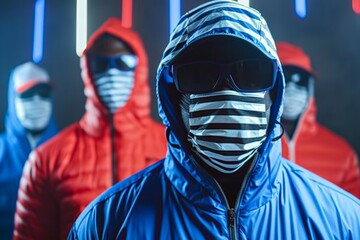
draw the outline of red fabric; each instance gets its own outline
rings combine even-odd
[[[356,196],[360,199],[360,178],[358,158],[355,152],[344,139],[327,129],[316,121],[316,107],[314,98],[311,96],[308,107],[300,118],[291,142],[285,133],[282,139],[282,151],[284,157],[309,170],[337,185]],[[302,68],[309,72],[313,72],[310,63],[309,57],[299,48],[287,43],[277,43],[277,49],[282,65],[290,65]]]
[[[309,170],[335,184],[347,191],[360,198],[360,175],[357,155],[347,142],[339,136],[327,129],[323,126],[316,122],[315,114],[316,110],[314,100],[311,100],[308,110],[304,113],[299,122],[291,143],[290,143],[285,133],[282,139],[282,151],[284,157]]]
[[[298,47],[288,43],[284,42],[278,42],[276,44],[278,55],[282,65],[290,65],[299,67],[305,70],[310,73],[314,74],[314,72],[312,68],[310,59],[302,49]]]
[[[82,74],[87,98],[85,114],[79,123],[74,124],[65,129],[58,135],[34,152],[25,166],[20,185],[15,221],[14,239],[66,239],[71,226],[76,218],[89,202],[112,185],[112,152],[110,119],[107,111],[102,105],[97,97],[93,83],[90,77],[85,53],[81,60]],[[147,58],[140,39],[135,33],[128,29],[123,28],[117,19],[111,18],[89,39],[88,48],[90,48],[96,39],[104,33],[112,34],[125,42],[132,48],[139,59],[139,65],[136,70],[134,88],[127,104],[116,112],[113,117],[114,131],[114,151],[116,162],[116,182],[123,179],[164,157],[166,152],[166,140],[164,127],[150,119],[150,93],[147,80],[148,72]]]

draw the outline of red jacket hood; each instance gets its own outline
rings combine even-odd
[[[300,48],[294,45],[284,42],[276,42],[277,52],[280,59],[282,65],[285,66],[287,65],[294,66],[301,68],[314,75],[316,75],[315,74],[312,68],[310,59],[308,55]]]
[[[109,18],[98,30],[93,33],[88,42],[88,44],[81,58],[81,74],[84,84],[85,89],[84,91],[87,98],[86,105],[86,112],[80,123],[83,129],[89,134],[95,136],[100,136],[104,131],[111,121],[109,112],[103,105],[99,99],[89,70],[88,64],[87,53],[97,39],[104,34],[110,34],[120,39],[130,46],[139,60],[138,65],[135,71],[135,78],[133,90],[126,104],[115,112],[112,119],[116,132],[123,134],[126,132],[132,133],[126,135],[132,135],[141,132],[150,120],[150,92],[148,84],[148,63],[146,53],[140,38],[135,32],[129,29],[122,27],[121,21],[115,18]]]
[[[313,75],[315,74],[312,67],[311,63],[310,58],[301,48],[286,42],[277,42],[276,45],[278,54],[282,65],[285,66],[295,66],[305,70]],[[317,110],[315,101],[314,96],[311,95],[309,101],[308,105],[306,109],[303,113],[297,125],[296,135],[303,134],[314,134],[317,128],[316,115]]]

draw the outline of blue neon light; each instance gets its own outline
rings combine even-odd
[[[305,0],[295,0],[295,10],[297,15],[301,18],[305,18],[307,13],[307,1]]]
[[[181,0],[169,0],[169,15],[170,13],[169,19],[170,23],[169,26],[169,30],[170,34],[176,26],[176,25],[180,19],[181,15]]]
[[[44,27],[45,7],[45,0],[36,0],[35,5],[34,25],[34,29],[33,50],[33,62],[38,63],[42,60],[43,56],[43,52],[44,34]]]

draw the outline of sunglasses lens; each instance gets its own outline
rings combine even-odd
[[[105,72],[108,68],[108,59],[100,57],[96,57],[90,60],[90,67],[93,74],[96,74]]]
[[[45,84],[39,84],[34,86],[20,94],[19,93],[19,97],[25,99],[23,98],[28,98],[32,97],[36,95],[38,95],[41,97],[46,98],[50,98],[51,96],[51,88],[49,85]]]
[[[249,60],[238,62],[233,64],[231,68],[231,75],[234,82],[237,87],[241,90],[248,91],[252,91],[265,90],[269,89],[274,85],[275,77],[276,66],[276,62],[269,60],[263,60],[259,59],[257,60]]]
[[[209,62],[197,62],[193,63],[179,65],[174,65],[173,71],[175,84],[179,91],[189,93],[198,93],[212,91],[220,75],[221,71],[218,64],[213,63]]]
[[[90,58],[90,66],[93,74],[103,73],[103,72],[107,71],[110,67],[116,68],[122,71],[134,71],[136,67],[138,60],[136,56],[131,54],[121,54],[114,57],[100,56],[95,56],[92,58]]]
[[[233,81],[238,91],[261,91],[271,89],[275,81],[276,66],[277,66],[276,62],[271,60],[256,59],[254,60],[243,60],[228,65],[211,62],[197,62],[173,66],[173,71],[175,84],[179,91],[189,93],[199,93],[212,91],[216,86],[220,76],[227,76],[224,74],[230,74]]]
[[[137,64],[137,57],[134,55],[127,54],[124,54],[120,55],[115,58],[114,59],[115,66],[120,70],[125,71],[131,71],[135,70],[135,68]]]
[[[293,66],[285,66],[283,67],[284,75],[286,83],[292,82],[295,83],[300,86],[308,86],[309,82],[310,77],[311,79],[311,74],[297,67]]]

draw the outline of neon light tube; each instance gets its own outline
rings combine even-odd
[[[132,28],[133,9],[133,4],[132,0],[122,0],[122,23],[123,27],[130,28]]]
[[[354,12],[358,14],[360,14],[360,0],[352,0],[352,7]]]
[[[295,0],[295,10],[297,15],[301,18],[305,18],[307,13],[307,4],[306,0]]]
[[[169,30],[170,34],[176,26],[179,20],[180,20],[181,14],[181,0],[169,0]]]
[[[250,4],[249,0],[238,0],[236,1],[244,5],[249,6],[250,6]]]
[[[33,60],[35,63],[39,63],[43,58],[44,42],[44,29],[45,9],[45,0],[36,0],[35,4],[34,25],[34,29],[33,50]]]
[[[87,0],[77,0],[76,11],[76,52],[79,57],[82,53],[86,47],[87,43]]]

